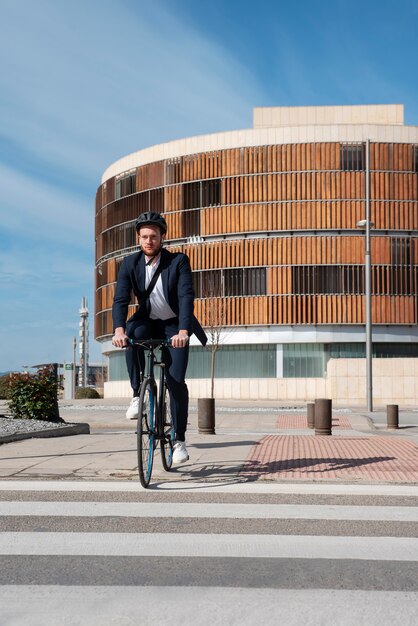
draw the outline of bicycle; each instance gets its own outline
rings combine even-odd
[[[170,399],[165,374],[165,365],[163,361],[163,350],[170,345],[170,340],[155,340],[151,339],[141,340],[129,339],[128,344],[133,347],[138,345],[147,351],[146,367],[140,389],[139,402],[139,413],[137,431],[137,447],[139,479],[143,487],[147,488],[151,479],[155,449],[160,442],[161,457],[164,470],[169,471],[172,467],[175,430],[170,408]],[[154,373],[154,366],[158,366],[160,370],[158,389]],[[162,355],[158,359],[155,351],[160,347]]]

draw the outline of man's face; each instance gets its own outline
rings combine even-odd
[[[160,228],[156,226],[148,225],[140,228],[139,235],[139,240],[142,250],[146,256],[156,256],[159,252],[161,248],[164,239],[164,235],[162,235]]]

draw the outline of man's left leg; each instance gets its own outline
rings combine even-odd
[[[185,435],[187,428],[189,398],[188,389],[185,381],[189,352],[189,346],[182,348],[167,348],[165,357],[167,385],[170,393],[170,402],[171,412],[176,433],[175,437],[176,441],[173,454],[173,463],[183,463],[189,459],[185,442]],[[168,323],[165,328],[165,335],[168,339],[178,333],[178,327]]]

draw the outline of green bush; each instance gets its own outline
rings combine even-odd
[[[38,370],[36,374],[24,373],[16,373],[10,375],[10,385],[9,408],[13,418],[19,418],[39,420],[44,420],[54,422],[64,422],[59,416],[58,401],[58,392],[59,384],[53,366],[48,366]]]
[[[4,400],[5,399],[9,399],[10,395],[10,378],[8,374],[7,375],[1,376],[0,377],[0,399]]]
[[[88,387],[76,387],[75,394],[75,398],[78,399],[98,399],[102,396],[98,393],[96,389]]]

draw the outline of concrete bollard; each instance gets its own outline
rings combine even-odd
[[[215,398],[198,398],[198,432],[202,434],[215,434]]]
[[[315,399],[315,435],[325,435],[327,436],[332,435],[332,399]]]
[[[307,422],[308,428],[313,429],[315,428],[315,404],[311,402],[307,404]]]
[[[391,405],[387,405],[387,428],[390,429],[398,429],[399,427],[399,409],[398,405],[393,404]]]

